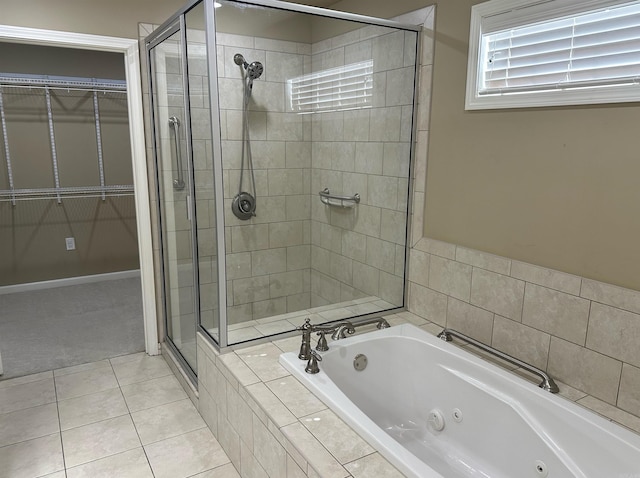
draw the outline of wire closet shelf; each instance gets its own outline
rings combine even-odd
[[[8,186],[8,189],[0,189],[0,202],[11,202],[14,207],[20,200],[56,199],[59,205],[63,198],[99,197],[104,201],[109,196],[132,196],[134,191],[133,185],[107,185],[105,179],[102,133],[99,103],[99,94],[116,93],[127,94],[126,82],[122,80],[31,75],[19,75],[0,73],[0,123],[3,141],[3,148]],[[20,188],[15,185],[3,92],[13,89],[43,90],[46,109],[54,186],[49,188]],[[92,92],[99,177],[99,185],[66,187],[61,187],[51,95],[51,90],[77,91]]]

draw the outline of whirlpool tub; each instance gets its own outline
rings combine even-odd
[[[322,354],[319,373],[312,375],[304,372],[305,363],[293,353],[282,354],[280,362],[377,450],[407,476],[423,478],[460,478],[464,477],[503,478],[640,478],[640,436],[600,417],[563,398],[548,392],[412,325],[406,324],[330,343],[330,350]]]

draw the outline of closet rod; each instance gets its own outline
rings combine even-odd
[[[61,89],[75,89],[100,91],[107,90],[112,90],[115,92],[126,92],[126,82],[123,80],[108,80],[88,78],[58,77],[52,77],[31,75],[27,76],[17,76],[0,72],[0,83],[7,86],[22,87],[45,87]]]
[[[113,185],[104,187],[94,186],[66,187],[54,188],[38,188],[24,189],[0,190],[0,202],[12,201],[16,201],[42,199],[58,199],[59,197],[68,198],[96,197],[104,199],[107,197],[128,196],[134,194],[134,185]]]
[[[126,95],[126,90],[118,90],[95,88],[81,88],[67,87],[45,86],[24,85],[4,84],[0,80],[0,85],[4,88],[22,89],[31,90],[44,90],[42,89],[56,90],[68,92],[72,91],[87,92],[109,93],[116,94],[122,94]]]

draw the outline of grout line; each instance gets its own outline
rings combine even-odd
[[[64,442],[62,438],[62,429],[60,415],[59,406],[58,393],[56,385],[55,376],[53,378],[54,389],[56,409],[57,414],[58,418],[59,431],[58,431],[61,447],[62,460],[65,477],[67,476],[67,469],[65,453],[64,446]]]

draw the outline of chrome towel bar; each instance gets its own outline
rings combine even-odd
[[[543,381],[538,386],[552,393],[558,393],[559,389],[557,385],[549,375],[543,371],[529,364],[507,354],[476,340],[459,332],[452,329],[445,328],[436,336],[445,341],[451,341],[454,336],[488,353],[508,362],[518,366],[540,377]]]
[[[360,202],[360,195],[357,193],[352,196],[344,196],[331,194],[329,188],[326,188],[319,192],[320,199],[323,204],[331,206],[336,206],[346,208],[351,208]]]

